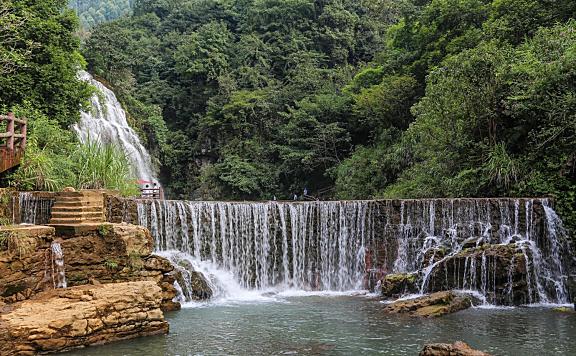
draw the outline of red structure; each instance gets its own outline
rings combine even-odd
[[[26,145],[27,121],[23,119],[16,119],[13,113],[10,113],[6,116],[0,115],[0,168],[0,174],[20,164]],[[3,131],[2,127],[6,127]]]

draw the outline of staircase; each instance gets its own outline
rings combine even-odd
[[[49,225],[62,225],[69,226],[73,225],[100,224],[105,221],[104,214],[104,198],[102,192],[96,191],[76,191],[74,192],[61,192],[57,194],[52,209],[52,214]]]

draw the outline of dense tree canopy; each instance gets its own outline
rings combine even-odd
[[[161,108],[162,116],[172,133],[164,143],[155,143],[148,118],[137,118],[151,146],[160,146],[163,164],[162,176],[171,193],[178,197],[233,198],[257,198],[286,197],[308,186],[311,191],[333,185],[333,180],[327,172],[348,156],[353,144],[351,130],[369,134],[369,122],[361,130],[352,119],[353,97],[342,91],[358,66],[368,62],[382,48],[387,25],[362,2],[354,1],[274,0],[252,1],[147,1],[135,2],[134,16],[99,26],[87,41],[85,53],[92,70],[118,87],[123,101],[129,98]],[[381,95],[397,96],[414,89],[413,79],[400,77],[397,89]],[[408,111],[405,107],[386,107],[377,110],[393,115],[394,110]]]
[[[8,182],[20,189],[57,190],[69,185],[79,188],[104,188],[119,189],[127,194],[134,193],[136,186],[130,172],[127,156],[114,147],[96,143],[80,144],[69,127],[80,119],[80,110],[88,108],[88,99],[94,91],[89,85],[78,78],[78,72],[86,64],[80,53],[80,42],[75,34],[78,29],[78,20],[73,11],[67,9],[67,2],[63,0],[0,0],[0,113],[14,112],[17,116],[28,120],[28,141],[25,154],[18,170],[9,176]],[[4,131],[4,123],[0,123],[0,131]]]
[[[83,27],[88,29],[98,24],[112,20],[131,13],[131,7],[135,0],[69,0],[68,3],[69,7],[75,10],[80,20]]]
[[[77,79],[77,71],[85,63],[79,52],[79,40],[73,35],[77,28],[77,19],[72,11],[65,11],[66,2],[62,0],[30,1],[18,0],[0,0],[0,111],[15,110],[15,106],[31,106],[61,123],[64,127],[80,118],[79,109],[89,96],[90,92],[88,85]]]
[[[161,166],[161,178],[171,197],[190,199],[253,199],[288,198],[305,190],[325,198],[440,197],[463,196],[553,196],[569,227],[576,227],[576,5],[570,0],[115,0],[49,1],[0,0],[0,109],[28,117],[31,122],[30,147],[22,168],[11,179],[22,188],[55,189],[65,184],[80,186],[116,186],[130,192],[125,159],[112,148],[78,144],[69,129],[92,90],[77,78],[77,71],[87,63],[90,70],[113,87],[129,112],[129,118]],[[91,31],[80,56],[78,33],[79,20]],[[85,173],[99,178],[98,182],[85,180]],[[109,173],[113,165],[118,174]]]
[[[574,68],[576,48],[576,2],[569,0],[239,0],[137,0],[133,5],[133,15],[95,27],[84,49],[90,70],[109,81],[125,103],[148,146],[162,164],[161,171],[164,184],[174,198],[257,199],[286,198],[307,188],[310,192],[334,198],[425,197],[520,195],[551,195],[558,198],[558,205],[570,225],[576,225],[576,164]]]

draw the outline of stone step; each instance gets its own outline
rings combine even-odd
[[[73,203],[69,202],[65,203],[56,201],[52,206],[52,208],[59,209],[70,209],[91,208],[98,208],[102,209],[104,208],[104,204],[98,204],[87,202],[79,202]]]
[[[81,197],[62,197],[58,196],[55,200],[57,202],[83,202],[98,203],[102,203],[103,205],[104,200],[103,198],[99,198]]]
[[[93,205],[91,206],[79,205],[75,206],[71,205],[64,205],[62,206],[57,204],[52,207],[52,210],[51,210],[53,214],[58,212],[67,213],[72,213],[76,212],[80,213],[85,212],[100,212],[100,214],[103,210],[103,206],[97,206]]]
[[[92,217],[96,218],[98,217],[103,218],[103,214],[102,211],[97,211],[93,212],[89,211],[83,212],[56,212],[52,211],[52,218],[71,218],[69,219],[76,218],[80,219],[85,218],[92,218]]]
[[[103,198],[103,193],[99,191],[89,191],[83,190],[85,191],[64,192],[58,192],[57,195],[59,197],[82,197],[99,198]]]
[[[55,218],[51,219],[48,225],[50,226],[55,225],[73,225],[91,223],[99,224],[104,223],[103,219],[101,218],[94,218],[72,219],[66,219]]]

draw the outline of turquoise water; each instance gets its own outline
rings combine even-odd
[[[365,296],[299,296],[295,297],[275,297],[252,302],[233,302],[187,308],[166,315],[171,327],[170,335],[144,338],[74,351],[66,355],[312,355],[416,355],[425,343],[464,341],[476,348],[497,355],[576,355],[576,314],[559,312],[543,308],[485,309],[471,309],[436,319],[418,319],[382,313],[383,304]]]

